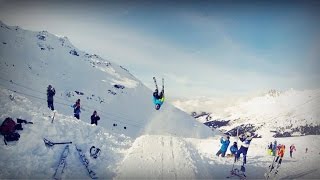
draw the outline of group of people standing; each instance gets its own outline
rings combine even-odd
[[[239,135],[238,139],[239,141],[240,148],[238,150],[238,143],[236,142],[234,142],[232,146],[230,148],[231,156],[236,158],[235,159],[235,160],[239,160],[241,154],[243,154],[243,161],[245,165],[246,163],[246,157],[248,149],[253,137],[252,136],[250,132],[247,132],[247,133]],[[228,135],[225,137],[221,137],[220,139],[221,147],[217,153],[215,154],[218,156],[220,156],[225,157],[228,147],[230,143],[230,136]]]
[[[50,84],[47,88],[47,100],[48,108],[54,111],[53,96],[55,96],[56,91],[55,90]],[[81,108],[80,103],[80,99],[76,99],[78,100],[71,106],[74,110],[74,116],[75,118],[80,119]],[[100,118],[98,115],[96,110],[94,110],[93,114],[91,116],[91,124],[99,125],[98,124],[98,120],[99,122]]]

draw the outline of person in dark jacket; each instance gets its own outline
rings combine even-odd
[[[221,147],[217,153],[215,154],[218,156],[221,154],[222,157],[225,157],[226,152],[230,143],[229,138],[230,140],[230,136],[226,136],[228,137],[226,139],[222,137],[220,139]]]
[[[230,147],[230,151],[232,155],[233,158],[238,150],[237,142],[233,142],[235,143]]]
[[[50,108],[53,112],[54,108],[53,101],[53,97],[55,94],[56,93],[54,88],[50,85],[47,87],[47,98],[48,108]]]
[[[100,117],[98,116],[96,111],[94,111],[91,117],[91,124],[96,124],[97,126],[97,123],[100,119]]]
[[[80,100],[79,98],[73,106],[72,106],[74,109],[74,117],[77,117],[75,118],[80,119],[80,112],[81,114],[80,105]]]

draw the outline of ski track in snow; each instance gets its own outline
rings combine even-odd
[[[77,49],[65,38],[58,38],[46,32],[32,32],[13,27],[9,27],[1,23],[0,39],[5,43],[0,44],[0,59],[1,77],[19,84],[20,86],[1,80],[0,95],[0,119],[3,120],[7,117],[27,119],[35,124],[23,124],[23,131],[18,131],[21,136],[20,140],[16,142],[10,142],[7,147],[0,141],[0,179],[51,179],[59,162],[60,157],[65,145],[54,145],[51,149],[44,146],[43,137],[55,142],[72,141],[62,179],[90,179],[87,171],[80,160],[74,144],[78,145],[89,160],[89,165],[100,179],[224,179],[229,176],[233,161],[233,158],[219,158],[214,155],[220,148],[219,133],[213,132],[211,138],[207,138],[210,131],[203,125],[195,121],[188,115],[167,103],[158,111],[154,111],[151,98],[151,91],[119,66],[114,65],[98,64],[100,60],[98,56],[89,57]],[[286,144],[287,150],[277,178],[282,179],[318,179],[320,175],[318,166],[320,162],[319,145],[320,136],[306,136],[304,137],[278,138],[278,143]],[[256,104],[262,104],[270,97],[260,98],[230,109],[234,118],[251,116],[253,121],[260,118],[280,113],[291,108],[305,101],[305,95],[299,95],[296,104],[286,100],[296,96],[296,92],[289,92],[286,96],[278,98],[280,103],[275,107],[272,100],[266,104],[265,112]],[[248,179],[264,179],[264,174],[274,157],[266,155],[266,146],[275,139],[266,136],[260,139],[253,140],[248,152],[248,162],[246,166]],[[83,109],[80,121],[72,117],[72,109],[68,109],[69,105],[55,104],[57,111],[53,124],[51,120],[52,112],[46,106],[46,101],[20,95],[2,88],[9,88],[45,99],[45,87],[49,84],[53,84],[59,92],[55,97],[56,102],[67,101],[71,105],[75,99],[82,97]],[[318,111],[309,115],[310,107],[315,108],[318,101],[313,101],[300,109],[293,109],[297,112],[287,117],[301,116],[294,119],[301,124],[306,123],[300,118],[307,116],[308,122],[317,122],[319,116]],[[90,125],[89,121],[92,111],[90,107],[106,110],[117,113],[112,116],[101,113],[103,119],[98,126]],[[96,159],[90,158],[89,149],[93,145],[101,149],[101,155]],[[65,97],[65,92],[73,92],[78,89],[85,92],[86,96]],[[297,149],[292,158],[289,157],[288,148],[293,142]],[[114,83],[120,83],[129,88],[122,91],[113,89]],[[105,104],[98,101],[84,98],[89,96],[94,97],[99,96],[106,100]],[[107,93],[107,87],[118,92],[117,96]],[[73,77],[79,74],[87,74],[81,77],[81,83]],[[81,56],[76,56],[69,54],[74,48]],[[45,36],[45,41],[36,38],[39,33]],[[110,126],[114,121],[118,123],[121,128]],[[131,126],[126,130],[122,129],[129,124],[136,124],[137,126]],[[285,125],[286,118],[277,125]],[[14,100],[9,100],[9,95],[14,95]],[[309,153],[304,152],[305,147],[309,147]],[[301,115],[301,109],[307,114]],[[27,87],[23,88],[21,84]]]

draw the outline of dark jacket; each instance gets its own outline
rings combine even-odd
[[[50,89],[47,89],[47,101],[52,102],[53,102],[53,97],[55,94],[56,93],[54,88]]]
[[[97,124],[97,121],[101,119],[100,118],[98,115],[94,115],[94,113],[91,117],[91,124]]]
[[[73,105],[74,110],[74,114],[80,114],[81,112],[80,107],[80,103],[77,103]]]

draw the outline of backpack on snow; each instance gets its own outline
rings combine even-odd
[[[20,136],[19,134],[15,132],[16,130],[17,123],[16,125],[15,121],[8,117],[9,118],[6,118],[3,122],[0,127],[0,131],[1,135],[5,136],[4,137],[4,141],[7,146],[6,140],[7,141],[15,141],[19,140]]]

